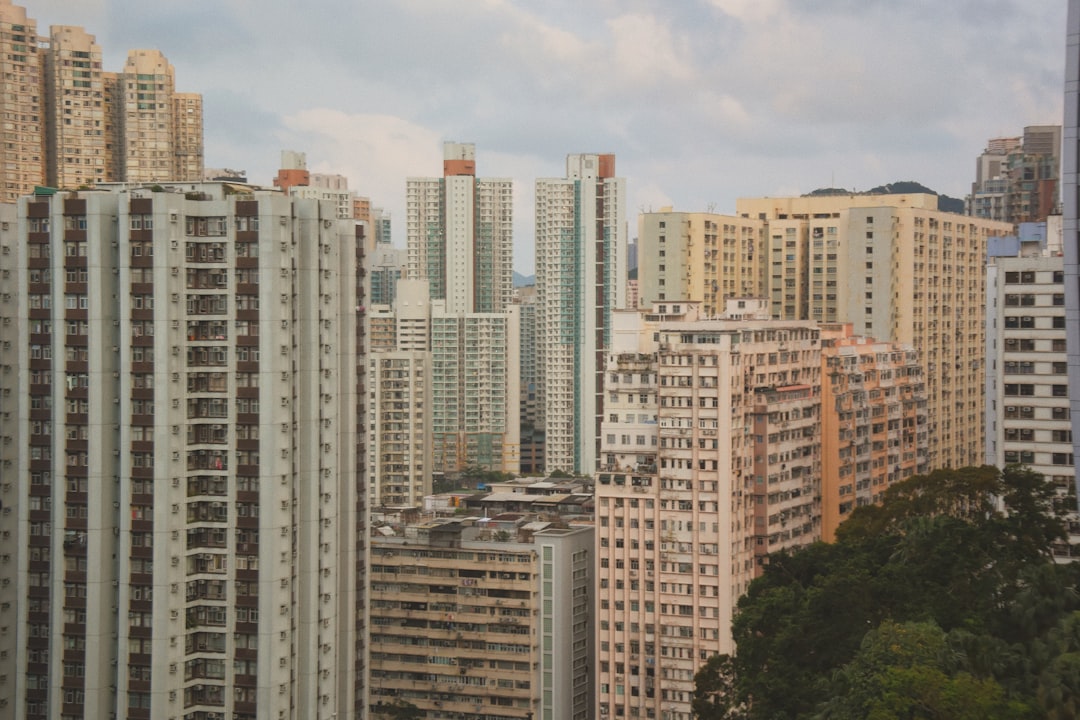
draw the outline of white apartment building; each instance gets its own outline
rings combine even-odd
[[[431,422],[434,470],[438,472],[457,472],[473,466],[510,473],[518,473],[520,460],[519,413],[519,307],[510,305],[501,313],[448,313],[440,300],[433,303],[431,322],[432,384]]]
[[[498,313],[511,304],[513,295],[512,276],[512,229],[513,193],[512,180],[505,178],[476,178],[475,147],[472,143],[447,142],[444,146],[444,176],[440,178],[408,178],[406,186],[406,224],[408,257],[407,278],[428,280],[432,300],[445,300],[447,313]]]
[[[568,156],[566,178],[536,180],[536,271],[538,360],[542,375],[539,397],[545,433],[545,466],[548,471],[557,470],[591,473],[596,470],[601,419],[604,412],[603,385],[606,350],[611,341],[612,310],[625,307],[627,278],[626,192],[624,179],[615,177],[615,155],[580,154]]]
[[[406,187],[407,255],[406,279],[426,282],[432,304],[430,316],[430,345],[432,353],[432,446],[434,471],[452,473],[474,467],[516,473],[519,468],[520,447],[518,407],[519,383],[519,309],[512,304],[512,180],[476,178],[475,145],[449,142],[444,144],[443,178],[408,178]]]
[[[986,462],[1001,467],[1010,464],[1023,464],[1042,474],[1066,497],[1075,482],[1065,322],[1064,263],[1061,256],[992,257],[987,269],[987,383]],[[1070,542],[1054,549],[1060,560],[1080,556],[1080,526],[1073,515],[1070,519]]]
[[[366,494],[361,482],[365,451],[364,415],[363,244],[352,224],[338,222],[331,206],[256,191],[227,194],[222,184],[186,184],[153,191],[126,188],[25,197],[0,225],[2,443],[0,451],[4,578],[0,591],[2,641],[0,698],[13,718],[49,718],[360,718],[366,709]]]
[[[426,280],[400,280],[394,307],[373,307],[371,318],[370,378],[369,455],[367,483],[370,507],[419,507],[424,497],[432,492],[432,446],[433,360],[429,345],[431,309]]]

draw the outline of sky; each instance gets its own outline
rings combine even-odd
[[[13,0],[27,8],[43,36],[51,24],[81,25],[95,35],[104,52],[106,70],[121,70],[129,48],[159,48],[175,67],[178,91],[204,94],[205,166],[245,170],[251,182],[269,185],[285,148],[305,152],[310,171],[346,175],[352,189],[393,213],[394,244],[403,247],[405,178],[441,175],[443,141],[476,143],[478,176],[514,179],[515,269],[533,273],[533,192],[536,177],[564,177],[567,153],[615,152],[617,175],[627,178],[629,237],[636,236],[637,213],[672,206],[677,210],[734,213],[736,198],[801,194],[823,186],[863,190],[892,181],[915,180],[944,194],[963,198],[974,178],[975,159],[991,137],[1020,135],[1025,125],[1062,123],[1066,0],[443,0]]]

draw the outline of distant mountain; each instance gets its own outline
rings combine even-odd
[[[535,285],[535,275],[526,276],[514,271],[513,274],[513,287],[522,287]]]
[[[916,181],[900,181],[876,187],[864,192],[857,192],[841,188],[821,188],[808,193],[807,196],[820,196],[856,194],[861,195],[884,194],[899,194],[922,193],[931,194],[938,197],[938,209],[942,211],[964,214],[964,200],[940,194]]]

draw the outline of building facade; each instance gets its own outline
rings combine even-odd
[[[445,300],[447,311],[453,313],[500,313],[512,302],[512,225],[513,193],[511,180],[476,178],[474,144],[447,142],[444,146],[444,174],[442,178],[408,178],[406,190],[408,268],[407,277],[428,280],[433,300]]]
[[[542,473],[544,468],[544,436],[542,428],[542,418],[539,405],[540,384],[543,376],[538,360],[537,335],[537,297],[535,285],[516,288],[516,301],[520,311],[519,395],[520,416],[519,425],[521,454],[520,469],[521,473]]]
[[[1074,388],[1080,388],[1080,198],[1076,195],[1080,189],[1080,97],[1080,0],[1069,0],[1067,9],[1063,139],[1062,154],[1062,246],[1064,266],[1064,283],[1069,385]],[[1080,393],[1073,393],[1070,397],[1071,417],[1080,419]],[[1080,453],[1080,427],[1073,426],[1074,457]],[[1077,480],[1077,494],[1080,498],[1080,480]]]
[[[392,306],[373,305],[370,315],[370,397],[368,487],[370,507],[420,507],[423,498],[432,492],[432,448],[433,358],[430,346],[431,307],[425,280],[400,281],[401,292]]]
[[[1042,474],[1053,483],[1062,497],[1067,497],[1076,483],[1071,418],[1065,319],[1064,262],[1061,256],[993,257],[987,269],[988,319],[986,393],[987,397],[986,462],[1001,467],[1011,464],[1022,464]],[[1080,556],[1080,528],[1074,513],[1069,519],[1070,540],[1055,547],[1055,556],[1061,560]]]
[[[430,318],[433,404],[431,408],[433,471],[453,474],[471,468],[517,473],[519,468],[519,308],[512,303],[512,180],[476,178],[475,145],[448,141],[444,146],[443,178],[408,178],[406,187],[407,243],[406,279],[426,282],[432,304]]]
[[[6,2],[0,2],[0,50],[3,54],[5,71],[0,79],[0,109],[5,119],[3,142],[0,146],[0,201],[14,204],[19,197],[31,193],[46,177],[45,128],[42,118],[46,106],[41,84],[45,53],[39,50],[36,20],[27,15],[25,8]]]
[[[894,483],[927,471],[927,407],[922,367],[913,348],[853,335],[850,324],[822,325],[822,538],[829,543],[835,538],[836,529],[856,507],[879,503],[884,490]]]
[[[711,654],[733,652],[731,621],[736,603],[771,552],[803,546],[821,538],[821,419],[819,330],[809,322],[757,320],[694,320],[685,303],[655,303],[651,312],[616,314],[616,340],[609,358],[607,415],[603,428],[601,469],[597,476],[598,630],[597,717],[636,717],[690,720],[695,673]]]
[[[4,437],[3,534],[16,580],[2,589],[6,684],[0,690],[12,716],[23,718],[325,718],[365,717],[366,497],[362,483],[366,423],[362,315],[363,244],[351,225],[337,222],[331,207],[258,192],[226,195],[223,185],[197,187],[62,193],[24,198],[3,226],[3,361]]]
[[[114,179],[105,173],[112,169],[106,153],[105,108],[103,104],[104,80],[102,69],[102,51],[95,38],[79,26],[52,26],[47,51],[41,54],[44,59],[43,88],[45,95],[45,110],[49,116],[43,122],[46,133],[45,157],[47,170],[45,182],[52,187],[78,188]]]
[[[545,469],[590,473],[596,470],[600,425],[604,410],[603,384],[606,349],[611,341],[611,311],[625,306],[626,272],[625,180],[615,176],[615,155],[568,155],[566,178],[536,180],[536,283],[538,299],[537,322],[538,357],[543,374],[540,397],[545,435]]]
[[[1010,224],[937,211],[937,196],[922,194],[902,195],[840,195],[737,200],[738,214],[768,220],[768,234],[773,238],[765,276],[770,294],[783,293],[782,305],[773,305],[773,317],[797,317],[826,322],[852,323],[854,334],[912,346],[918,353],[927,392],[928,470],[981,464],[984,457],[984,424],[985,256],[989,238],[1011,234]],[[795,300],[788,302],[788,286],[794,278]],[[775,242],[778,234],[785,239],[781,248]],[[795,247],[789,247],[786,238],[790,233]]]
[[[105,182],[131,182],[202,181],[203,165],[202,97],[197,93],[176,93],[174,69],[158,50],[132,50],[122,71],[109,73],[103,70],[102,50],[91,33],[78,26],[53,25],[47,37],[38,37],[36,22],[23,8],[5,0],[0,3],[0,44],[4,44],[5,70],[3,99],[6,127],[0,153],[2,201],[12,203],[41,184],[73,190]]]
[[[519,312],[515,305],[500,313],[447,313],[440,302],[434,302],[431,319],[432,381],[432,404],[431,408],[433,464],[435,472],[452,473],[475,467],[516,474],[519,470],[520,455],[518,386]]]
[[[638,302],[646,306],[659,302],[675,300],[690,300],[700,303],[705,317],[716,317],[724,312],[726,299],[734,297],[758,297],[764,294],[762,262],[765,223],[757,219],[705,213],[674,212],[671,208],[663,208],[660,212],[640,214],[638,222],[638,250],[641,260],[638,270]],[[780,298],[772,297],[773,304],[778,306]]]
[[[976,162],[976,176],[971,193],[966,199],[966,215],[1018,224],[1025,222],[1043,222],[1051,214],[1056,213],[1060,200],[1059,190],[1062,140],[1062,127],[1057,125],[1027,126],[1021,137],[992,138]]]
[[[593,527],[544,528],[528,537],[510,530],[478,532],[473,520],[442,520],[407,526],[398,536],[372,538],[372,710],[399,699],[418,707],[425,717],[464,720],[586,720],[592,716],[593,680],[593,628],[591,606],[594,589]]]

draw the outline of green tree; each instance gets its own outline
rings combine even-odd
[[[1024,718],[1027,710],[1023,704],[1011,703],[1000,686],[993,679],[979,679],[966,672],[950,673],[947,668],[948,647],[945,633],[934,623],[898,623],[887,621],[877,628],[867,633],[856,656],[835,674],[829,686],[829,697],[814,716],[816,720],[906,720],[910,718],[940,718],[980,720],[984,718]]]
[[[692,704],[693,716],[698,720],[740,720],[745,717],[742,708],[734,705],[730,702],[735,690],[734,669],[732,659],[729,655],[712,655],[695,675],[695,689]]]
[[[425,717],[425,713],[416,706],[409,702],[396,697],[394,701],[388,704],[384,704],[380,701],[374,708],[374,716],[388,720],[420,720]]]
[[[835,544],[816,544],[795,553],[774,555],[740,601],[732,626],[738,652],[732,658],[710,661],[699,674],[697,700],[701,718],[727,718],[740,711],[750,720],[791,718],[1068,717],[1080,702],[1080,619],[1080,565],[1055,565],[1050,550],[1066,535],[1054,505],[1054,490],[1040,475],[1022,467],[942,470],[899,483],[885,492],[882,506],[859,508],[839,529]]]

